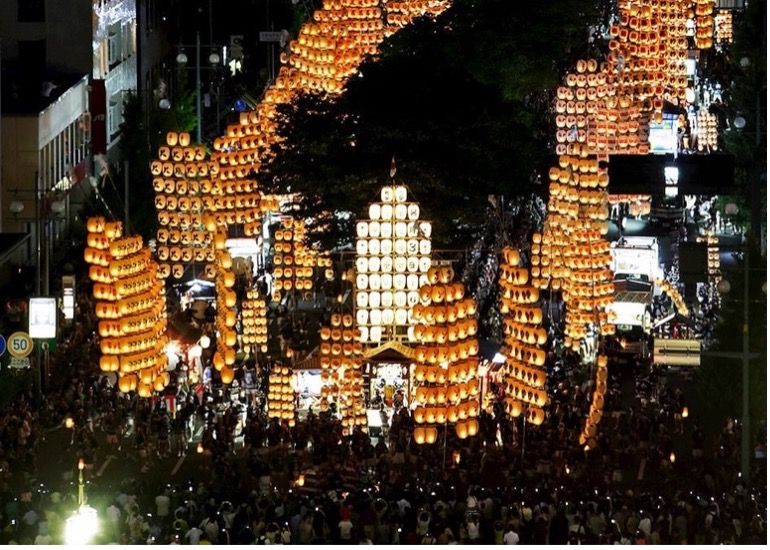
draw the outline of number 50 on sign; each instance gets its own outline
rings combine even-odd
[[[8,337],[7,345],[8,351],[13,357],[22,358],[27,356],[32,352],[33,344],[31,337],[26,332],[15,332]]]

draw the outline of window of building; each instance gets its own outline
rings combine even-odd
[[[18,12],[18,22],[45,22],[45,0],[17,0]]]
[[[117,93],[110,97],[108,111],[108,136],[111,138],[117,135],[120,129],[120,125],[122,118],[123,102],[122,97],[122,93]]]
[[[122,61],[124,53],[123,34],[120,22],[118,22],[110,26],[108,33],[108,61],[110,67]]]

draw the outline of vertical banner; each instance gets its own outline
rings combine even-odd
[[[90,88],[89,109],[92,115],[91,120],[91,129],[92,151],[92,155],[102,154],[106,154],[107,142],[106,113],[106,93],[104,80],[98,79],[92,79]]]

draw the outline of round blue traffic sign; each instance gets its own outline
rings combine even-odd
[[[0,356],[1,356],[5,353],[6,349],[6,341],[4,336],[0,335]]]

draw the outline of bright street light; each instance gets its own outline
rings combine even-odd
[[[84,504],[71,516],[66,520],[64,538],[65,545],[77,545],[81,546],[90,543],[93,538],[97,533],[99,524],[97,511],[90,506]]]

